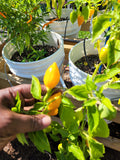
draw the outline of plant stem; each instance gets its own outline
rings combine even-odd
[[[92,79],[94,79],[95,75],[96,75],[98,70],[99,70],[99,68],[102,64],[102,62],[100,62],[97,66],[92,76]]]

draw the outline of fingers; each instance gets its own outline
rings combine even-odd
[[[11,92],[13,92],[15,95],[13,95],[15,98],[17,92],[19,92],[22,96],[24,98],[28,98],[26,99],[32,98],[32,95],[30,91],[31,91],[31,84],[24,84],[16,86],[10,88]],[[46,88],[45,85],[41,85],[42,94],[43,96],[46,92]]]
[[[12,126],[14,126],[13,132],[17,134],[18,133],[23,133],[36,131],[41,130],[47,127],[51,124],[51,118],[49,116],[45,115],[31,115],[33,116],[29,115],[25,115],[14,113],[14,117],[13,119]]]

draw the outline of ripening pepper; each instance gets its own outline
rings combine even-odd
[[[61,101],[61,92],[60,92],[53,94],[48,100],[48,102],[51,104],[48,105],[48,109],[49,111],[53,110],[57,108],[59,108]]]
[[[52,110],[49,112],[48,113],[49,116],[54,116],[58,114],[58,108],[57,108],[53,110]]]
[[[108,47],[106,47],[109,45],[106,45],[106,46],[101,48],[101,50],[99,54],[99,58],[103,63],[107,63],[107,59],[108,51]]]
[[[45,73],[43,80],[45,85],[47,89],[53,89],[59,82],[60,78],[60,74],[58,66],[57,65],[55,61],[51,66],[49,66]]]
[[[57,92],[59,93],[56,93],[49,98],[48,100],[49,104],[47,110],[48,108],[49,113],[48,111],[48,115],[53,116],[58,114],[58,109],[61,103],[61,92]]]
[[[84,16],[82,16],[78,15],[77,22],[78,20],[78,26],[82,25],[84,21]]]

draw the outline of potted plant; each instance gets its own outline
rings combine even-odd
[[[108,98],[104,97],[101,91],[97,91],[97,88],[94,80],[89,75],[86,80],[86,84],[82,85],[74,86],[69,89],[64,89],[62,93],[58,88],[54,89],[59,82],[60,78],[60,73],[56,63],[53,63],[46,71],[43,80],[45,87],[46,85],[47,91],[44,96],[41,96],[41,86],[39,81],[34,75],[32,78],[31,93],[34,98],[38,100],[34,105],[34,107],[27,111],[24,111],[24,108],[21,107],[21,101],[18,93],[16,99],[16,106],[12,108],[12,111],[16,112],[20,114],[28,114],[32,115],[37,114],[48,114],[50,117],[51,115],[53,120],[50,126],[46,129],[34,132],[28,133],[28,137],[34,144],[38,150],[44,153],[46,151],[51,155],[53,151],[57,158],[62,160],[69,158],[71,160],[76,159],[80,160],[93,159],[99,159],[104,156],[105,148],[103,144],[96,140],[96,137],[102,137],[107,138],[109,135],[109,129],[107,124],[103,118],[112,119],[116,116],[116,110]],[[17,137],[19,141],[23,144],[29,144],[24,134],[18,134]],[[73,97],[76,100],[82,104],[77,108],[71,101],[68,97],[68,95]],[[51,151],[51,140],[53,140],[57,146],[56,145],[55,150]],[[87,117],[87,122],[85,121]],[[53,117],[53,116],[57,116],[58,117]]]
[[[47,3],[47,7],[49,8],[49,12],[48,17],[47,15],[45,19],[46,21],[46,25],[45,23],[46,27],[49,23],[49,28],[53,31],[59,33],[60,35],[65,37],[66,36],[70,36],[75,37],[78,33],[81,27],[81,25],[78,25],[77,21],[73,23],[74,22],[70,21],[70,15],[73,10],[72,8],[68,8],[67,6],[67,2],[65,5],[65,0],[57,0],[54,1],[53,0],[51,6],[50,3]]]
[[[119,43],[119,37],[118,39],[116,38],[119,34],[118,26],[118,19],[115,19],[115,15],[116,17],[119,12],[118,9],[119,4],[117,1],[114,5],[113,1],[110,1],[107,5],[107,7],[103,14],[99,15],[99,17],[95,17],[93,20],[93,34],[92,39],[86,40],[86,45],[84,45],[84,41],[81,42],[72,48],[69,55],[69,59],[70,75],[72,81],[74,85],[83,84],[85,83],[85,80],[90,73],[86,73],[85,71],[81,69],[75,64],[81,57],[86,56],[85,53],[86,51],[87,56],[90,55],[98,54],[99,52],[99,60],[101,60],[100,54],[102,53],[108,37],[110,35],[109,41],[108,41],[107,45],[106,45],[109,51],[109,56],[107,56],[107,60],[105,63],[103,60],[104,65],[106,69],[104,71],[104,77],[106,74],[107,70],[110,70],[108,69],[113,68],[113,70],[117,70],[113,67],[117,67],[115,65],[111,65],[117,62],[119,58],[119,46],[116,44]],[[105,95],[107,97],[111,99],[117,99],[120,97],[119,94],[119,87],[113,87],[115,85],[119,85],[119,78],[114,78],[112,80],[110,79],[106,76],[107,77],[100,80],[102,81],[97,82],[98,89],[99,88],[104,84],[109,84],[105,89],[103,92]],[[111,27],[111,30],[107,32],[106,38],[102,37],[100,39],[101,42],[100,43],[101,46],[95,49],[93,41],[99,38],[99,36],[103,33],[109,28],[107,27]],[[87,62],[88,68],[90,68],[90,70],[92,70],[95,64],[93,66],[89,66],[89,62]],[[111,46],[111,40],[112,42],[114,38],[114,46]],[[115,7],[115,10],[111,10],[113,9],[108,7],[113,6]],[[111,56],[113,56],[112,60],[110,60],[111,58]],[[110,20],[112,16],[112,21],[110,21]],[[101,73],[100,75],[97,75],[102,77]],[[114,92],[113,93],[113,88],[114,88]],[[118,77],[117,72],[116,75]],[[117,32],[114,31],[117,30]],[[97,44],[98,46],[100,45],[98,44]],[[113,53],[111,52],[114,51]],[[104,26],[103,24],[104,22]],[[101,53],[100,51],[101,49]]]
[[[18,76],[26,78],[30,78],[33,74],[38,77],[42,77],[44,74],[45,70],[49,65],[55,61],[56,61],[59,67],[60,67],[63,61],[64,57],[64,49],[62,37],[59,34],[47,31],[42,29],[42,25],[44,21],[44,15],[47,13],[42,11],[40,7],[41,3],[40,2],[42,1],[28,1],[30,0],[24,1],[17,1],[19,2],[13,1],[8,0],[7,4],[6,1],[2,0],[0,3],[0,22],[1,28],[7,32],[9,42],[7,43],[3,49],[2,53],[3,57],[10,68],[11,72],[12,72]],[[14,54],[16,58],[15,52],[18,52],[18,57],[23,60],[21,61],[23,62],[16,61],[18,62],[11,60]],[[44,50],[50,47],[53,50],[51,54],[48,51]],[[43,48],[38,50],[34,47],[36,46],[40,46]],[[24,58],[23,53],[27,53],[26,54]]]

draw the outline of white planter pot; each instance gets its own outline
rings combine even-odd
[[[69,70],[70,78],[73,84],[76,85],[80,85],[85,84],[85,80],[86,80],[88,74],[81,70],[75,66],[75,62],[80,59],[80,58],[84,56],[84,54],[83,41],[77,44],[70,50],[69,57]],[[107,89],[103,91],[103,94],[107,97],[112,100],[112,99],[116,99],[120,98],[120,90],[114,89],[115,90],[111,89]],[[98,53],[97,49],[94,49],[94,44],[90,41],[92,40],[86,40],[86,51],[87,55],[89,55],[98,54]],[[101,85],[106,83],[107,82],[103,82],[101,83],[97,83],[98,88],[102,86]],[[101,47],[105,46],[104,45],[104,40],[101,44]]]
[[[56,62],[59,68],[62,64],[64,59],[65,54],[64,51],[64,46],[62,37],[58,34],[53,32],[49,32],[51,33],[48,33],[48,40],[47,44],[53,46],[58,47],[58,40],[60,46],[58,50],[53,54],[50,56],[40,60],[32,62],[18,62],[12,61],[10,60],[12,56],[15,52],[16,51],[16,47],[10,42],[7,43],[4,47],[2,51],[2,55],[9,67],[11,72],[18,76],[25,78],[31,78],[32,74],[33,75],[40,78],[42,81],[43,77],[43,76],[47,68],[54,62]],[[41,45],[41,42],[40,43]]]
[[[50,29],[55,32],[56,32],[62,36],[64,36],[65,29],[66,25],[66,20],[64,21],[54,21],[53,23],[49,24]],[[81,25],[79,28],[77,21],[76,21],[73,25],[69,19],[68,22],[66,32],[66,36],[69,36],[78,34],[78,32],[80,31]],[[62,9],[62,13],[61,17],[63,18],[67,18],[66,17],[70,18],[70,14],[72,10],[73,9],[64,8]],[[50,18],[54,18],[55,17],[53,13],[51,12],[47,18],[46,16],[46,20]],[[47,22],[49,22],[48,20]]]

